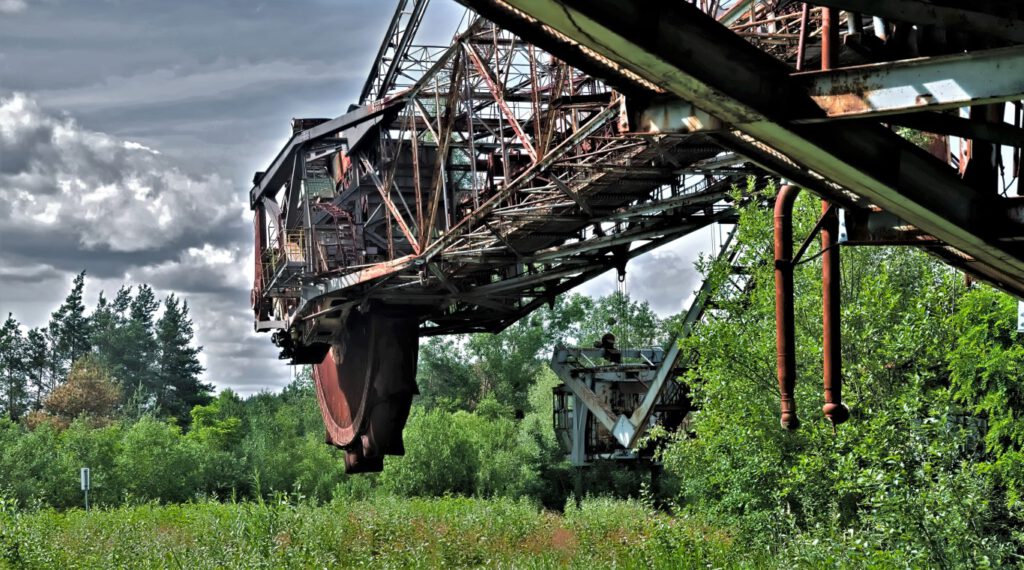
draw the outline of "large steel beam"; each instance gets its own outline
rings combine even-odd
[[[873,115],[941,110],[1021,99],[1024,95],[1024,46],[1011,47],[943,56],[920,58],[842,68],[826,71],[798,73],[792,76],[806,83],[810,96],[831,118],[866,117]]]
[[[1024,45],[1006,48],[847,67],[826,71],[803,72],[792,74],[825,114],[792,118],[795,123],[812,123],[835,119],[871,118],[884,115],[938,111],[985,104],[1019,100],[1024,98]],[[686,101],[675,99],[655,102],[640,110],[636,130],[640,132],[677,132],[722,131],[722,122]]]
[[[919,24],[933,25],[976,33],[983,36],[998,38],[1017,43],[1024,43],[1024,20],[982,11],[985,6],[965,2],[963,7],[950,7],[937,5],[923,0],[812,0],[813,4],[869,14],[883,18]]]
[[[790,75],[789,67],[750,44],[689,4],[647,0],[624,3],[608,0],[460,0],[470,6],[517,26],[535,28],[542,23],[682,98],[688,100],[826,178],[867,199],[973,257],[981,266],[988,265],[1013,276],[1013,281],[995,283],[1024,297],[1024,252],[1005,238],[1021,236],[1023,226],[1010,222],[1005,206],[965,185],[948,166],[881,126],[860,124],[797,125],[793,119],[826,115]]]

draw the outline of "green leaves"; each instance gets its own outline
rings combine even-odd
[[[715,307],[685,345],[700,359],[687,378],[701,408],[696,421],[697,439],[678,439],[665,453],[666,467],[679,476],[686,512],[711,514],[718,523],[737,526],[750,541],[770,550],[788,544],[805,564],[868,564],[920,566],[971,566],[1004,559],[1010,531],[1021,520],[1001,505],[1018,505],[1024,484],[1017,452],[1024,440],[1020,419],[1024,397],[1018,382],[1024,377],[1024,345],[1010,329],[1016,316],[1013,299],[982,285],[966,291],[961,275],[910,248],[842,248],[842,319],[844,396],[854,415],[835,435],[821,414],[821,262],[800,264],[795,271],[798,380],[797,403],[804,426],[795,434],[778,428],[778,394],[775,384],[774,291],[771,258],[771,212],[750,206],[741,211],[738,265],[746,269],[744,276],[730,275],[731,267],[705,261],[702,268],[715,285]],[[797,201],[795,241],[800,241],[820,214],[820,201],[805,194]],[[992,469],[982,469],[982,436],[992,452],[1003,454]],[[831,559],[821,556],[830,549],[847,554]]]

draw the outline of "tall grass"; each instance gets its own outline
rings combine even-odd
[[[361,567],[388,568],[488,567],[523,568],[697,568],[757,565],[724,531],[707,529],[686,519],[652,512],[640,503],[599,499],[585,500],[579,508],[572,504],[563,515],[545,511],[526,501],[457,498],[403,499],[385,497],[364,501],[324,505],[277,503],[200,503],[169,505],[146,504],[90,511],[14,510],[9,503],[0,510],[0,568],[314,568]]]

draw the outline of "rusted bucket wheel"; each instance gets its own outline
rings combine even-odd
[[[314,366],[314,378],[318,400],[327,431],[327,442],[346,451],[346,473],[382,471],[383,455],[404,455],[402,431],[408,417],[412,399],[417,392],[415,381],[418,345],[418,320],[415,316],[389,314],[380,310],[371,310],[364,314],[354,311],[349,317],[339,343],[333,345],[322,362]]]

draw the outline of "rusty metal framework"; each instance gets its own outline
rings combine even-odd
[[[823,315],[823,414],[835,427],[850,417],[842,398],[840,319],[840,245],[914,245],[1011,293],[1024,298],[1024,214],[1019,178],[1024,132],[1024,6],[1019,2],[984,0],[967,5],[943,0],[814,0],[807,2],[748,0],[663,3],[650,0],[623,3],[606,0],[460,0],[495,21],[567,56],[601,60],[606,69],[626,70],[648,83],[647,88],[662,97],[640,115],[654,126],[682,122],[690,133],[709,133],[716,142],[787,180],[775,204],[775,243],[777,358],[782,427],[795,430],[800,424],[793,395],[796,378],[793,326],[792,266],[810,242],[810,236],[794,257],[789,213],[800,186],[814,191],[825,199],[815,233],[821,232]],[[612,80],[617,86],[632,81],[625,73]]]
[[[729,190],[740,180],[780,178],[827,198],[820,227],[825,243],[914,245],[1008,291],[1024,297],[1024,204],[1016,185],[1024,142],[1024,7],[1011,0],[978,0],[966,8],[948,0],[697,0],[667,3],[654,0],[458,0],[476,12],[446,47],[421,46],[415,41],[427,0],[400,0],[356,105],[335,119],[295,119],[291,138],[265,172],[256,173],[250,197],[255,214],[256,262],[253,301],[257,330],[271,332],[284,360],[318,364],[317,383],[330,440],[348,451],[351,470],[378,470],[381,454],[401,452],[400,436],[414,388],[416,338],[423,335],[500,330],[565,291],[612,268],[624,273],[628,260],[706,225],[735,219]],[[837,306],[828,306],[830,371],[825,388],[829,419],[842,422]],[[828,299],[838,290],[838,247],[824,253]],[[904,126],[919,140],[910,141],[895,132]],[[379,355],[385,345],[396,355],[393,362]]]
[[[713,161],[725,152],[703,134],[634,132],[628,127],[626,98],[607,84],[479,18],[444,49],[408,46],[397,79],[377,81],[385,62],[375,62],[367,92],[389,85],[377,101],[335,120],[296,120],[294,141],[285,151],[293,156],[271,172],[259,173],[252,197],[261,241],[254,299],[261,329],[298,329],[302,346],[330,339],[350,309],[371,302],[402,305],[419,314],[424,334],[499,330],[569,288],[614,267],[624,271],[627,260],[708,224],[730,220],[734,213],[724,198],[734,182],[758,171],[736,161]]]
[[[256,174],[250,197],[255,214],[256,260],[253,306],[258,331],[270,331],[285,360],[313,365],[330,442],[346,449],[349,471],[379,470],[383,454],[402,452],[401,433],[414,388],[417,336],[500,330],[569,289],[613,268],[623,275],[629,260],[709,224],[735,221],[730,190],[751,175],[765,182],[764,172],[713,141],[709,134],[687,132],[662,124],[650,113],[650,91],[616,88],[593,73],[588,62],[579,68],[476,15],[447,47],[418,46],[413,40],[427,3],[401,1],[356,106],[336,119],[294,119],[292,136],[267,170]]]

